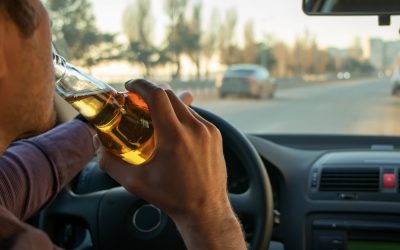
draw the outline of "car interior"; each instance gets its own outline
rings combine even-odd
[[[348,115],[352,121],[362,114],[367,115],[371,126],[368,131],[348,128],[354,124],[337,125],[337,115],[358,106],[359,99],[355,99],[345,90],[340,94],[350,99],[344,103],[334,103],[332,108],[314,114],[312,110],[323,109],[326,103],[342,100],[331,93],[344,86],[359,87],[367,77],[363,75],[360,81],[354,73],[349,80],[334,79],[320,85],[316,82],[298,84],[279,77],[277,71],[269,70],[279,84],[274,99],[251,99],[232,97],[218,100],[218,94],[210,99],[204,95],[211,93],[194,90],[195,97],[200,99],[190,107],[217,126],[223,137],[224,154],[228,172],[228,188],[230,201],[241,222],[249,249],[292,250],[367,250],[400,249],[400,141],[398,125],[399,101],[391,92],[388,71],[374,71],[374,88],[385,88],[377,93],[366,91],[371,96],[362,97],[362,104],[377,101],[388,107],[389,111],[360,106],[362,112]],[[94,158],[59,196],[29,221],[33,225],[45,231],[55,244],[66,249],[186,249],[172,220],[157,207],[128,192],[99,168]],[[322,1],[314,0],[285,1],[312,22],[325,22],[324,18],[330,22],[352,15],[370,15],[376,25],[390,23],[390,16],[400,14],[400,5],[391,1],[371,1],[343,0]],[[76,116],[77,112],[61,98],[57,96],[56,101],[59,123],[66,122]],[[319,95],[320,104],[311,103],[308,110],[299,110],[307,101],[306,92],[313,91]],[[284,117],[276,106],[290,99],[294,107],[283,107],[294,110],[290,117]],[[244,109],[251,105],[257,108],[259,117],[255,119]],[[245,129],[238,122],[237,110],[243,110],[243,119],[250,129]],[[247,3],[262,2],[272,10],[276,1],[258,0]],[[298,130],[281,129],[283,123],[303,128]],[[213,109],[212,104],[217,101],[225,105],[222,109]],[[323,116],[316,122],[306,115]],[[376,131],[376,127],[386,127],[388,132]],[[272,109],[270,113],[261,114],[266,107]],[[328,89],[330,95],[321,93],[323,89]],[[271,125],[271,130],[257,129]],[[350,130],[334,130],[340,126]],[[231,107],[233,102],[238,102],[239,106]],[[335,13],[335,4],[341,8]],[[379,99],[380,93],[387,99]],[[298,86],[291,90],[290,84]],[[385,120],[388,115],[394,120]],[[386,74],[381,79],[378,74]],[[205,0],[203,6],[210,2]],[[372,117],[373,111],[378,114]]]

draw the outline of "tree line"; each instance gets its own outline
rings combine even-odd
[[[238,31],[238,14],[235,8],[228,9],[222,14],[215,8],[208,18],[207,28],[203,28],[203,7],[200,0],[190,5],[188,0],[165,0],[163,8],[168,21],[164,38],[161,43],[155,44],[154,37],[155,18],[152,12],[152,0],[135,0],[125,8],[121,22],[126,42],[122,42],[117,39],[118,34],[102,33],[96,26],[95,18],[91,4],[89,0],[47,0],[46,4],[51,14],[53,22],[53,33],[54,39],[63,44],[60,49],[69,48],[61,52],[76,63],[90,68],[104,61],[123,60],[142,67],[145,77],[151,76],[158,67],[173,65],[171,72],[172,78],[179,79],[182,73],[182,57],[188,57],[196,69],[196,78],[209,77],[210,71],[208,64],[217,57],[222,65],[227,65],[239,63],[259,64],[267,68],[277,77],[284,77],[308,74],[322,74],[344,70],[367,71],[372,69],[371,65],[360,56],[350,56],[346,58],[339,58],[331,54],[325,49],[319,48],[315,38],[308,31],[291,46],[270,36],[266,36],[262,41],[256,41],[253,21],[249,20],[245,23],[243,31]],[[242,34],[244,43],[239,45],[237,41],[237,34]]]

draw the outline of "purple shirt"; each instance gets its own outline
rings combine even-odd
[[[29,242],[29,237],[32,241],[32,235],[36,235],[34,238],[39,238],[37,234],[44,234],[21,222],[16,219],[25,220],[43,207],[49,200],[53,199],[64,186],[71,181],[74,176],[94,157],[95,151],[92,140],[92,134],[88,126],[81,121],[77,120],[73,121],[63,124],[41,135],[28,139],[18,141],[12,144],[0,158],[0,249],[16,249],[21,247],[23,242]],[[54,248],[46,235],[41,235],[46,239],[39,240],[37,249],[52,249]],[[11,237],[13,243],[9,246],[3,244],[9,244]],[[36,249],[34,245],[30,244],[31,249]],[[52,248],[45,248],[48,244]]]

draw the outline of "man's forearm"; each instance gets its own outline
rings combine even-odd
[[[9,147],[0,159],[0,205],[4,207],[21,219],[25,219],[30,216],[44,205],[50,199],[55,196],[57,192],[77,174],[94,155],[95,151],[93,145],[90,130],[80,121],[75,121],[62,125],[42,135],[30,139],[17,142]]]

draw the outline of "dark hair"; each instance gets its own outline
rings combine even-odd
[[[38,19],[37,14],[35,10],[28,0],[1,0],[0,5],[0,9],[4,9],[9,16],[18,27],[21,32],[23,36],[27,37],[31,36],[36,28],[38,23]]]

